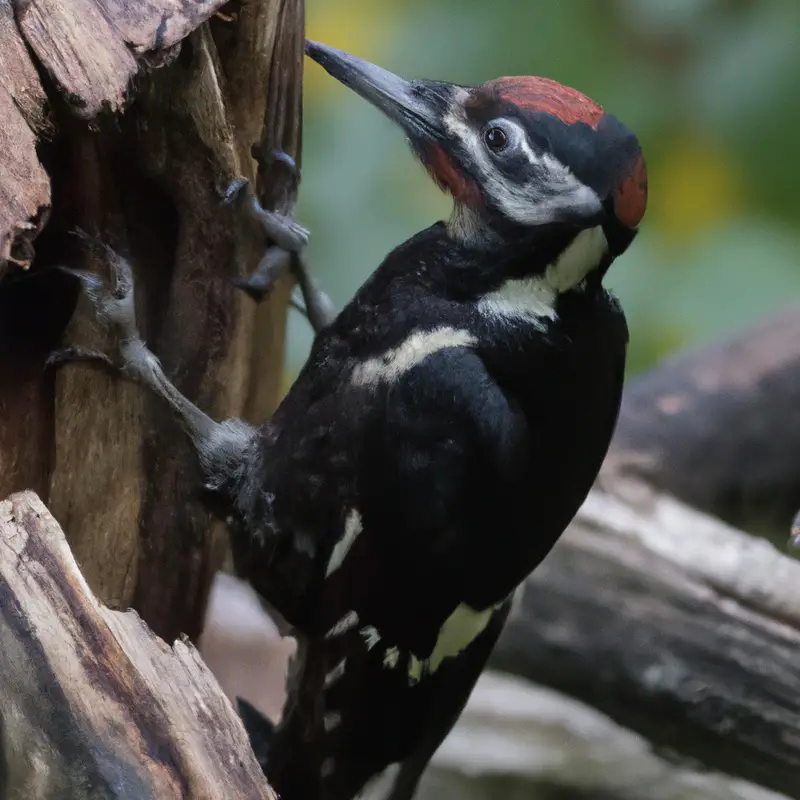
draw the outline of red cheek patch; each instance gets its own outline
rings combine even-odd
[[[473,208],[479,207],[482,203],[482,196],[474,181],[457,170],[445,150],[439,144],[431,144],[426,147],[423,157],[423,162],[434,179],[453,196],[455,200]]]
[[[613,193],[614,212],[621,223],[630,228],[635,228],[644,216],[647,203],[648,186],[646,165],[643,155],[639,154],[631,166],[630,170]]]

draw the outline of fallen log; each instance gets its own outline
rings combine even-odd
[[[793,797],[800,797],[800,609],[800,563],[780,553],[769,541],[750,536],[697,511],[643,483],[619,477],[602,490],[594,489],[575,521],[546,560],[525,584],[522,596],[494,653],[491,665],[582,700],[663,749]]]
[[[92,593],[79,570],[58,524],[35,494],[24,491],[0,503],[0,674],[4,683],[0,698],[0,798],[95,800],[167,800],[186,797],[195,800],[274,800],[275,796],[266,783],[237,714],[191,643],[183,636],[171,648],[152,633],[135,612],[117,612],[104,607]]]
[[[438,750],[414,800],[497,800],[501,798],[535,798],[539,800],[716,800],[782,800],[784,796],[697,765],[672,763],[654,751],[646,739],[617,725],[602,714],[580,702],[517,678],[488,671],[481,677],[454,731]]]

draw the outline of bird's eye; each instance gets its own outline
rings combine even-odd
[[[507,146],[508,142],[508,138],[505,132],[499,126],[491,126],[484,131],[483,138],[488,149],[495,153],[502,152]]]

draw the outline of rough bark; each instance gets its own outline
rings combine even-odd
[[[800,564],[777,551],[770,543],[735,530],[642,483],[620,478],[605,491],[595,490],[556,548],[525,584],[522,597],[494,653],[493,666],[579,698],[665,749],[796,798],[800,794],[800,679],[796,657],[800,650]]]
[[[71,554],[61,529],[35,494],[26,491],[0,503],[0,671],[3,681],[0,704],[0,794],[3,798],[95,800],[165,800],[190,797],[199,800],[275,800],[249,747],[247,735],[234,709],[188,639],[182,638],[170,647],[154,635],[134,612],[118,613],[103,606],[91,592]]]
[[[10,4],[0,0],[0,66],[10,78],[0,92],[0,110],[9,105],[0,139],[0,260],[10,272],[0,287],[0,496],[26,488],[37,490],[62,524],[89,585],[112,607],[134,606],[157,633],[172,641],[181,631],[195,638],[200,631],[210,580],[224,553],[225,537],[201,506],[194,456],[164,408],[138,388],[86,366],[65,366],[54,376],[44,371],[44,359],[56,345],[98,342],[92,314],[77,297],[76,282],[50,268],[61,264],[97,271],[104,266],[70,234],[76,226],[98,236],[131,258],[137,281],[137,305],[143,334],[179,388],[214,416],[264,417],[277,402],[289,279],[281,280],[269,300],[258,307],[232,287],[232,278],[252,271],[266,248],[262,233],[240,224],[220,193],[235,177],[257,178],[251,146],[277,147],[299,155],[303,25],[303,0],[262,0],[226,4],[224,14],[214,15],[223,1],[150,0],[144,3],[44,0]],[[257,188],[269,207],[293,207],[282,173],[267,167],[258,173]]]

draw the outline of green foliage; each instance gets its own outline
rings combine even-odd
[[[632,330],[631,370],[644,369],[674,349],[747,325],[800,296],[798,217],[800,213],[800,150],[795,142],[800,123],[800,46],[800,3],[793,0],[539,0],[308,0],[308,36],[351,51],[404,75],[476,83],[501,75],[541,74],[583,90],[632,127],[641,138],[650,175],[650,203],[640,238],[610,272],[609,281],[624,303]],[[299,216],[313,231],[308,254],[314,269],[339,305],[344,304],[384,255],[404,238],[448,213],[449,204],[407,152],[400,132],[373,109],[308,62],[306,69],[304,171]],[[301,319],[291,318],[288,371],[295,373],[305,358],[311,337]]]

